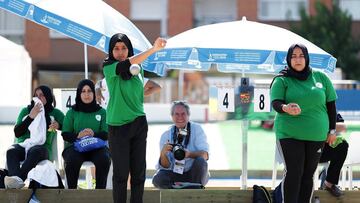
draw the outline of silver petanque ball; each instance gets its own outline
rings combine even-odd
[[[129,69],[130,73],[133,75],[138,75],[140,71],[141,68],[140,67],[138,64],[132,64]]]

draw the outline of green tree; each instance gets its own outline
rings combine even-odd
[[[323,49],[332,55],[337,59],[337,67],[341,68],[345,74],[346,79],[360,79],[360,65],[359,50],[360,52],[359,40],[354,39],[351,34],[352,16],[346,12],[340,9],[337,0],[334,0],[330,9],[318,0],[316,3],[315,7],[317,15],[309,16],[303,8],[300,12],[301,18],[300,24],[291,23],[290,26],[292,31],[300,35]]]

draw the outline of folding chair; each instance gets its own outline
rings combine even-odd
[[[342,183],[345,189],[346,185],[346,173],[348,173],[348,186],[349,190],[353,190],[353,181],[352,183],[353,177],[353,171],[352,167],[356,165],[360,165],[360,147],[359,149],[360,143],[360,132],[352,132],[349,137],[348,141],[349,145],[347,157],[343,166],[344,167],[342,171]]]

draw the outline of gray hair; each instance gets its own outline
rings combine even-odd
[[[171,115],[174,115],[175,107],[178,106],[182,106],[184,107],[186,111],[188,116],[190,115],[190,108],[187,102],[185,101],[178,100],[180,101],[175,101],[172,103],[171,110]]]

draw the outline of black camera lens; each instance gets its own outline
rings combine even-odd
[[[184,159],[185,157],[185,151],[182,146],[176,145],[175,145],[173,149],[174,158],[177,160],[179,160],[179,161]]]

